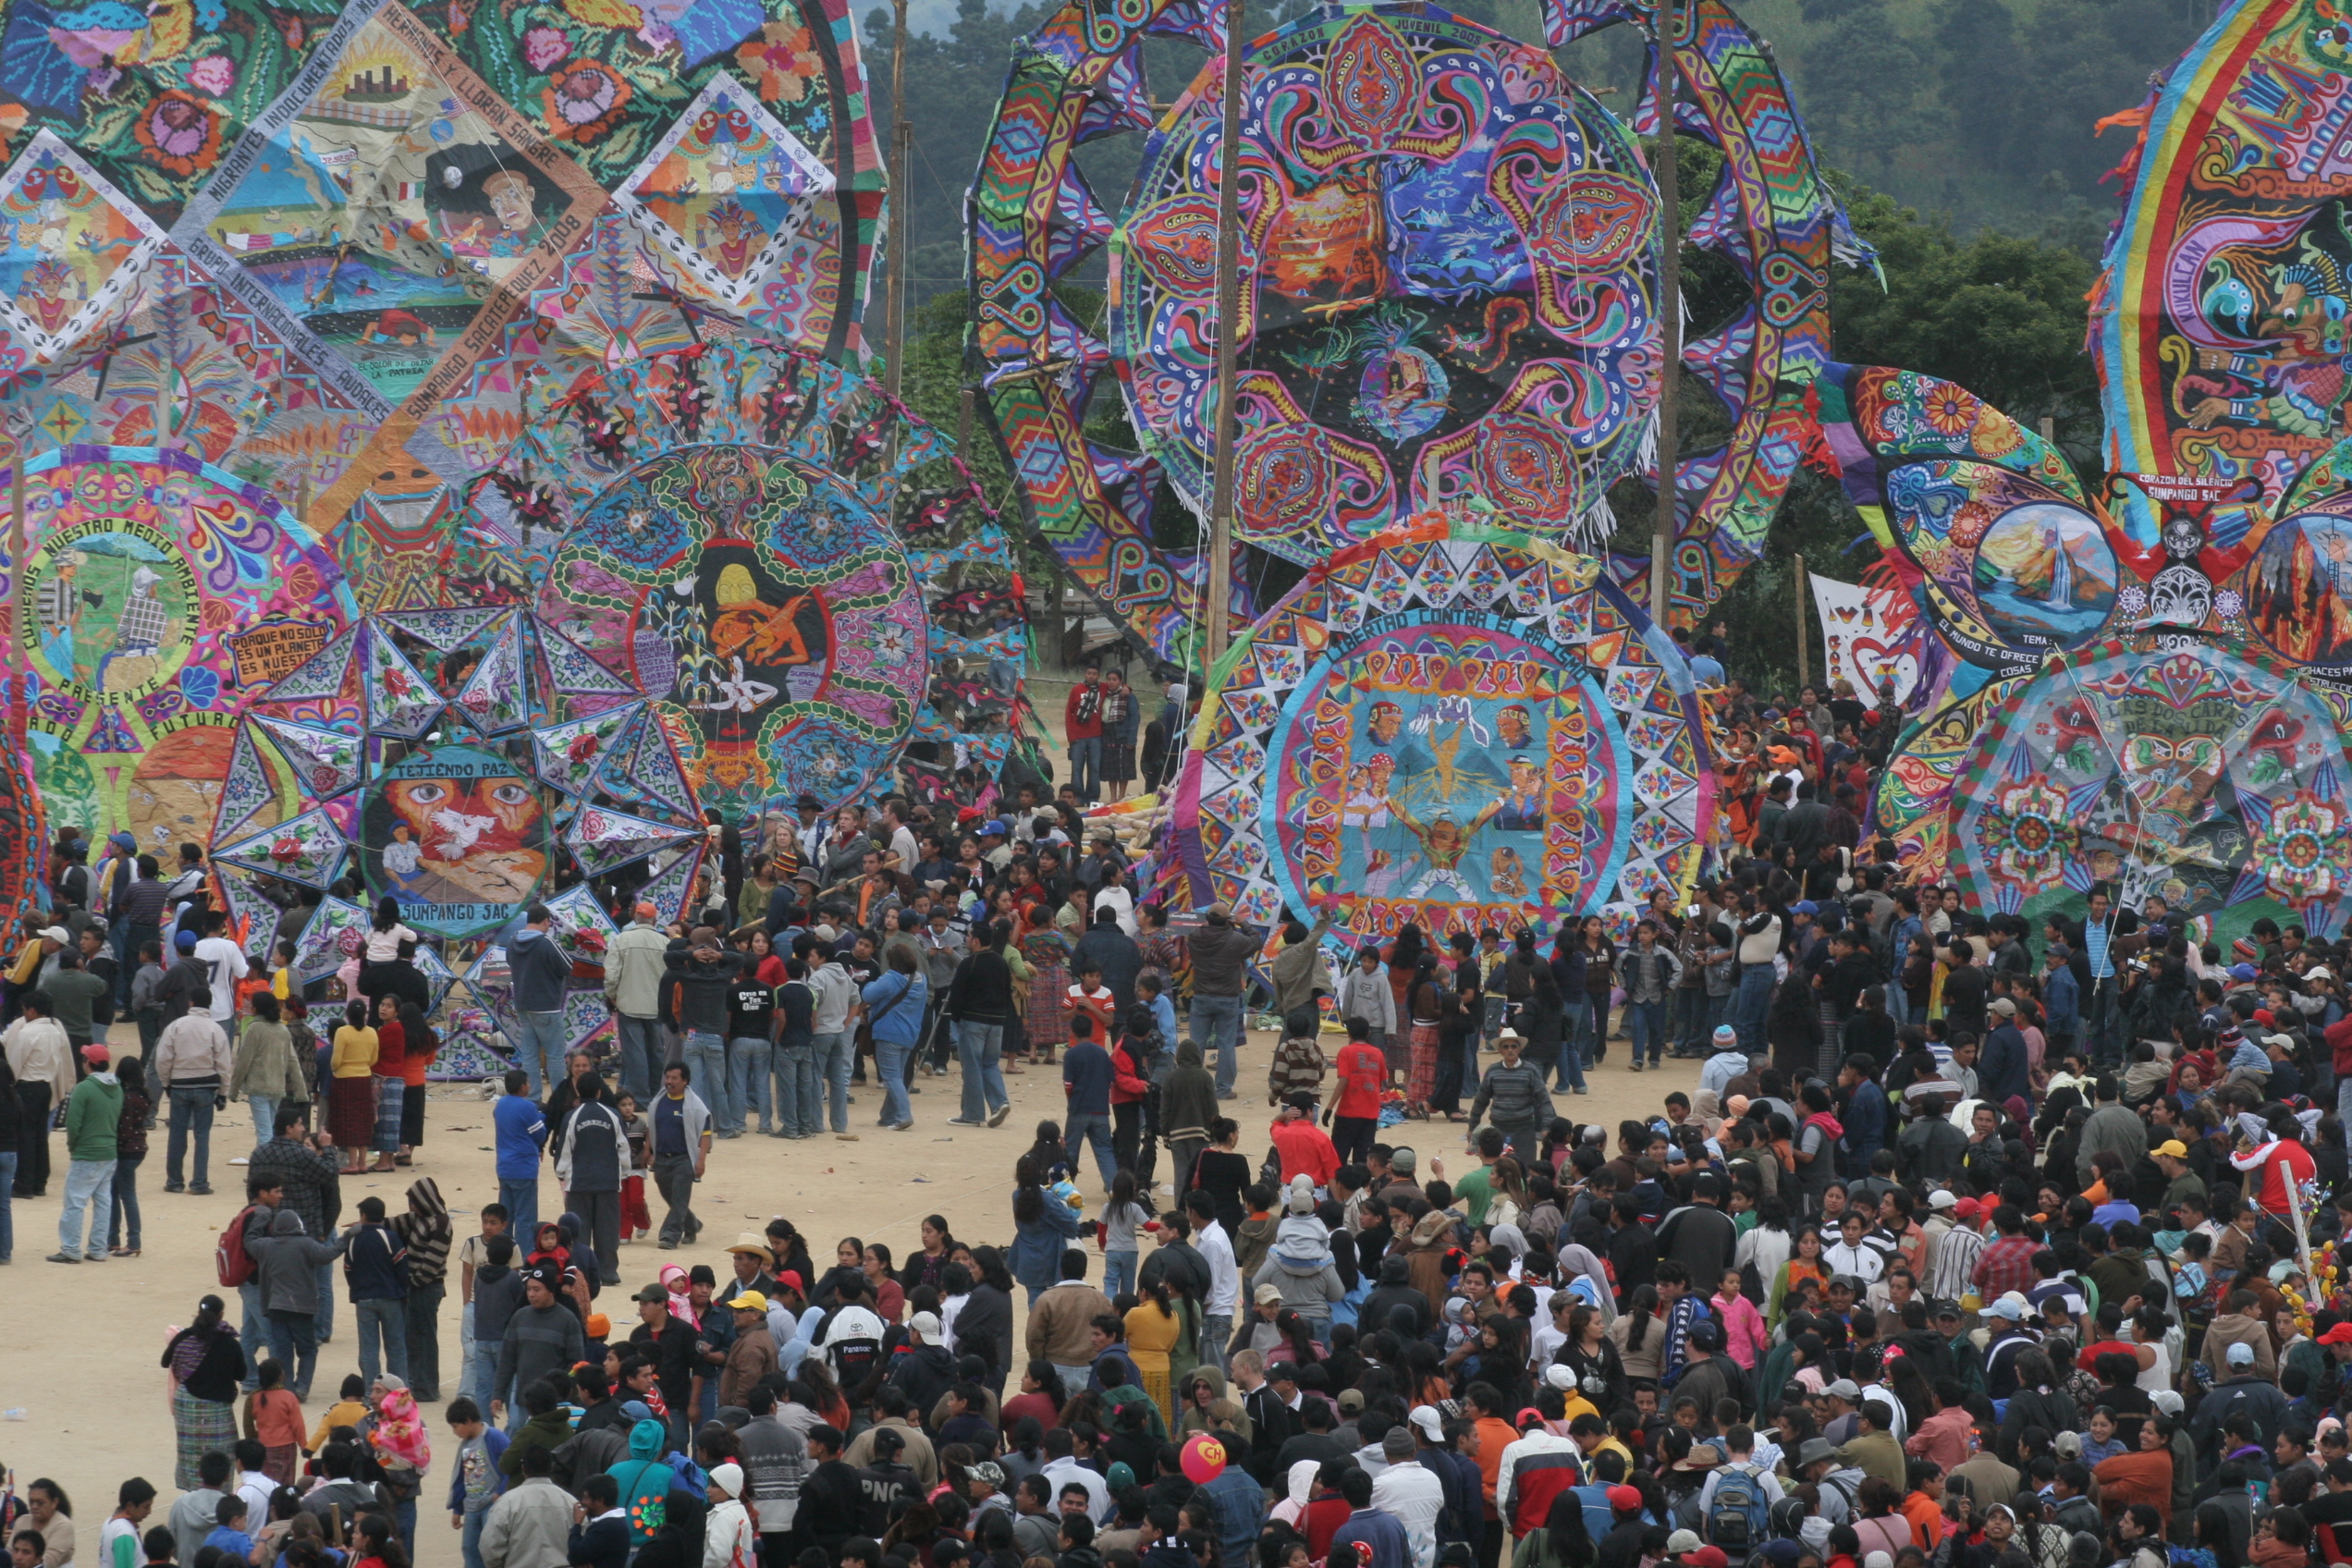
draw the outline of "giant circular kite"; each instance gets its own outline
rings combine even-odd
[[[1291,911],[1334,913],[1343,945],[1386,937],[1409,920],[1432,932],[1557,925],[1583,913],[1622,912],[1660,888],[1682,890],[1695,875],[1713,821],[1713,772],[1686,665],[1593,561],[1514,534],[1440,526],[1392,533],[1339,553],[1240,640],[1204,711],[1175,804],[1180,847],[1198,900],[1223,900],[1254,922]]]
[[[30,671],[29,743],[35,783],[51,821],[84,827],[94,842],[129,829],[143,851],[169,857],[182,841],[208,842],[229,759],[236,717],[251,699],[323,648],[343,630],[355,608],[341,570],[293,515],[265,491],[175,449],[69,447],[27,464],[27,560],[14,590],[18,646],[11,662]]]
[[[1376,533],[1419,507],[1477,493],[1517,526],[1548,535],[1577,528],[1634,463],[1656,400],[1660,349],[1653,316],[1660,239],[1657,194],[1629,129],[1562,74],[1546,53],[1439,13],[1351,9],[1307,18],[1258,41],[1250,53],[1242,155],[1243,374],[1237,392],[1237,533],[1245,541],[1303,563]],[[1111,340],[1139,434],[1196,510],[1206,510],[1214,426],[1214,319],[1222,63],[1212,62],[1145,144],[1133,203],[1111,245]]]
[[[2179,916],[2213,916],[2216,937],[2226,941],[2263,916],[2332,931],[2352,880],[2352,759],[2346,754],[2344,699],[2257,657],[2212,644],[2140,638],[2104,641],[2056,656],[1993,709],[1959,778],[1949,853],[1957,880],[1975,906],[2038,917],[2057,911],[2079,916],[2089,887],[2105,882],[2132,908],[2154,894]]]
[[[690,770],[705,803],[744,809],[811,794],[828,806],[861,798],[886,778],[915,720],[927,680],[927,612],[909,560],[879,507],[829,472],[774,447],[707,444],[671,449],[636,464],[590,503],[565,539],[541,594],[542,612],[638,690],[686,719]]]

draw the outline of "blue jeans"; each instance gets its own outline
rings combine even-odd
[[[1554,1072],[1557,1086],[1565,1090],[1583,1091],[1586,1087],[1583,1047],[1577,1036],[1579,1032],[1563,1018],[1562,1035]]]
[[[335,1265],[330,1262],[317,1265],[314,1276],[316,1310],[311,1320],[316,1344],[323,1345],[331,1341],[335,1297]]]
[[[1741,1050],[1751,1057],[1768,1052],[1764,1025],[1775,981],[1774,967],[1769,962],[1746,966],[1741,974],[1733,1000],[1733,1021]]]
[[[1091,1142],[1104,1187],[1108,1191],[1118,1168],[1113,1150],[1111,1122],[1107,1115],[1072,1111],[1065,1116],[1065,1154],[1073,1172],[1078,1169],[1082,1148]]]
[[[659,1019],[652,1017],[642,1018],[615,1012],[622,1090],[634,1096],[641,1107],[650,1105],[652,1092],[660,1080],[667,1047]]]
[[[407,1378],[406,1298],[373,1298],[352,1302],[357,1327],[359,1368],[363,1380],[373,1385],[386,1360],[393,1374]]]
[[[472,1342],[473,1356],[466,1392],[474,1399],[486,1423],[494,1400],[512,1406],[517,1403],[511,1396],[512,1390],[498,1387],[496,1375],[502,1341],[477,1340]]]
[[[511,1181],[501,1178],[499,1183],[499,1203],[508,1210],[508,1234],[518,1237],[530,1237],[535,1233],[538,1219],[538,1182],[536,1178]]]
[[[267,1329],[268,1318],[262,1290],[256,1279],[237,1287],[242,1308],[241,1336],[246,1363],[241,1385],[245,1391],[251,1392],[258,1389],[260,1362],[269,1346]]]
[[[481,1539],[486,1521],[488,1510],[485,1509],[464,1514],[461,1534],[461,1556],[463,1568],[485,1568],[481,1550]]]
[[[1238,1047],[1242,1023],[1242,998],[1238,996],[1194,996],[1192,1000],[1189,1027],[1191,1042],[1201,1047],[1205,1062],[1214,1051],[1216,1088],[1220,1096],[1234,1091],[1238,1072]]]
[[[59,1229],[61,1255],[67,1256],[105,1256],[103,1231],[111,1211],[111,1185],[116,1160],[74,1160],[68,1162]]]
[[[175,1190],[183,1186],[183,1164],[189,1134],[193,1133],[195,1148],[193,1186],[208,1186],[209,1138],[214,1112],[214,1089],[173,1087],[168,1090],[169,1109],[166,1157],[167,1185]]]
[[[269,1313],[269,1329],[273,1354],[285,1371],[287,1385],[300,1397],[307,1397],[314,1375],[316,1360],[315,1319],[310,1315],[276,1309]]]
[[[1093,801],[1098,793],[1102,755],[1102,740],[1097,736],[1070,740],[1071,783],[1083,800]]]
[[[0,1264],[12,1260],[13,1243],[12,1190],[18,1160],[18,1150],[11,1148],[0,1151]]]
[[[845,1032],[815,1035],[814,1041],[815,1058],[819,1073],[829,1088],[830,1115],[832,1130],[836,1134],[848,1133],[848,1091],[854,1057],[854,1038]]]
[[[967,1121],[984,1121],[997,1108],[1010,1104],[1001,1069],[1002,1024],[959,1019],[955,1022],[956,1050],[962,1079],[961,1118]]]
[[[1139,1253],[1133,1251],[1113,1251],[1105,1254],[1104,1293],[1114,1300],[1121,1293],[1135,1289]]]
[[[911,1099],[907,1092],[906,1072],[913,1044],[877,1039],[874,1041],[878,1082],[885,1096],[879,1123],[886,1128],[912,1121]]]
[[[1660,999],[1636,1002],[1629,1001],[1624,1010],[1626,1026],[1631,1044],[1632,1060],[1640,1061],[1647,1047],[1650,1063],[1656,1066],[1662,1061],[1666,1043],[1667,1000]]]
[[[256,1150],[275,1137],[275,1120],[283,1096],[249,1094],[248,1098],[255,1126]]]
[[[136,1175],[145,1158],[144,1154],[129,1159],[117,1158],[113,1182],[107,1233],[108,1250],[119,1245],[135,1251],[141,1248],[141,1220],[136,1184]],[[8,1250],[5,1238],[6,1214],[0,1214],[0,1258],[6,1258]],[[0,1194],[0,1203],[5,1203],[5,1194]]]
[[[519,1015],[521,1027],[513,1043],[513,1063],[526,1072],[528,1083],[526,1092],[534,1100],[542,1096],[543,1085],[550,1085],[562,1077],[566,1043],[565,1014],[559,1011],[522,1011]]]
[[[815,1052],[813,1044],[778,1045],[773,1054],[777,1129],[780,1135],[806,1138],[820,1130],[823,1108],[819,1094]]]
[[[724,1128],[731,1121],[729,1073],[724,1037],[719,1034],[696,1031],[685,1034],[682,1055],[691,1087],[708,1108],[716,1128]]]
[[[770,1131],[771,1104],[770,1083],[772,1047],[767,1038],[738,1036],[729,1041],[729,1116],[722,1121],[721,1131],[741,1133],[755,1111],[760,1133]]]

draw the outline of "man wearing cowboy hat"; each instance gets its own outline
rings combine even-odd
[[[772,1302],[778,1290],[773,1272],[774,1256],[764,1235],[753,1232],[740,1232],[736,1242],[726,1249],[732,1256],[737,1294],[746,1292],[755,1292]]]
[[[1796,1480],[1812,1483],[1818,1488],[1819,1514],[1832,1525],[1849,1523],[1859,1514],[1855,1501],[1860,1483],[1868,1478],[1867,1473],[1843,1460],[1831,1443],[1818,1437],[1807,1439],[1798,1450],[1795,1470]]]
[[[1542,1133],[1555,1115],[1543,1070],[1522,1060],[1524,1038],[1507,1026],[1496,1037],[1502,1062],[1488,1070],[1480,1081],[1469,1121],[1473,1128],[1490,1112],[1492,1122],[1523,1160],[1535,1157]]]

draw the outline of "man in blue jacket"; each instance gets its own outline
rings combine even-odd
[[[500,1190],[499,1201],[508,1210],[509,1234],[528,1239],[535,1235],[538,1216],[537,1202],[540,1167],[548,1134],[540,1105],[526,1092],[530,1085],[524,1070],[511,1069],[504,1075],[504,1093],[494,1108],[496,1166]]]
[[[1989,1008],[1991,1029],[1979,1053],[1976,1068],[1980,1096],[1997,1106],[2029,1094],[2028,1050],[2023,1033],[2016,1025],[2017,1008],[2007,996],[1995,997]]]
[[[358,1359],[361,1377],[372,1385],[387,1361],[391,1371],[405,1380],[408,1375],[406,1309],[409,1289],[404,1242],[386,1222],[385,1204],[380,1197],[370,1195],[358,1202],[360,1223],[351,1234],[345,1258],[346,1280],[358,1326]]]
[[[1891,1106],[1878,1081],[1878,1063],[1868,1053],[1856,1053],[1846,1058],[1838,1082],[1845,1100],[1844,1111],[1844,1139],[1851,1174],[1865,1175],[1870,1170],[1872,1158],[1884,1145]]]
[[[545,904],[534,903],[526,911],[521,926],[506,944],[513,1002],[521,1021],[521,1037],[515,1042],[515,1058],[525,1072],[529,1095],[535,1099],[541,1095],[543,1084],[550,1087],[558,1080],[566,1045],[565,1000],[571,974],[571,962],[551,935],[552,913]]]

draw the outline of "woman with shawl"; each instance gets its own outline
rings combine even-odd
[[[1559,1247],[1556,1255],[1562,1286],[1587,1301],[1597,1313],[1604,1328],[1613,1321],[1617,1312],[1614,1292],[1603,1262],[1583,1243],[1570,1241]]]
[[[1027,1042],[1040,1062],[1051,1064],[1055,1048],[1068,1040],[1067,1007],[1069,941],[1046,917],[1042,905],[1032,905],[1022,913],[1028,928],[1019,946],[1029,965],[1028,1003],[1023,1021]]]
[[[224,1323],[225,1304],[218,1294],[202,1296],[194,1322],[172,1335],[160,1359],[170,1378],[170,1405],[177,1439],[175,1483],[183,1491],[193,1491],[202,1485],[198,1470],[200,1459],[208,1452],[230,1450],[239,1438],[234,1409],[246,1360],[235,1329]]]
[[[417,1496],[432,1458],[427,1428],[411,1392],[405,1387],[386,1388],[375,1397],[376,1415],[366,1439],[384,1473],[384,1483],[398,1501],[411,1501]]]

